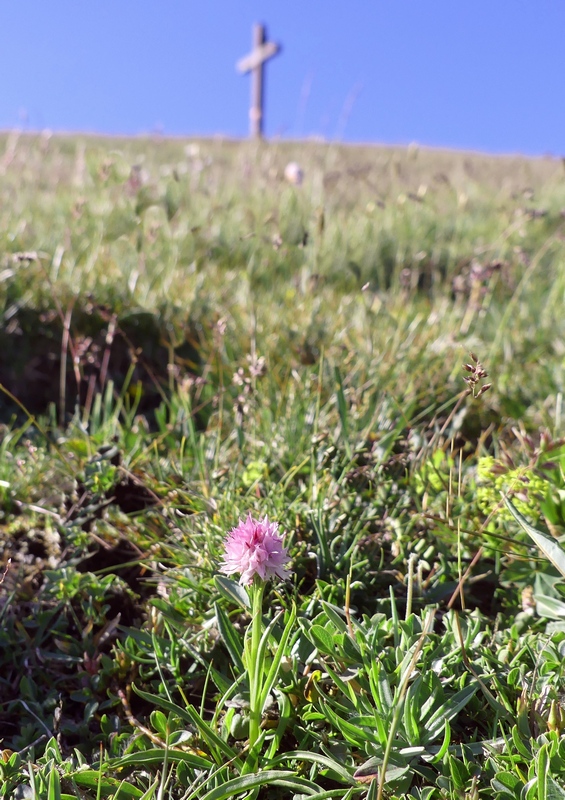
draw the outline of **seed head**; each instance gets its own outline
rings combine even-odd
[[[470,374],[463,378],[469,387],[469,391],[476,400],[479,397],[491,388],[492,384],[485,384],[481,386],[481,381],[488,377],[488,373],[475,354],[471,352],[470,356],[473,363],[466,363],[462,365],[463,369]]]

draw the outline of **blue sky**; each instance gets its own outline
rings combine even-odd
[[[316,136],[353,142],[410,143],[487,151],[565,154],[565,1],[556,0],[304,0],[11,0],[0,6],[0,127],[130,134],[157,132],[173,135],[212,135],[245,136],[248,130],[249,78],[237,74],[234,63],[250,49],[252,23],[265,22],[270,38],[282,44],[284,50],[267,65],[266,135],[293,138]]]

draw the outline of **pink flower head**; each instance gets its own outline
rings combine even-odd
[[[263,519],[255,520],[250,513],[245,521],[240,520],[238,525],[229,532],[224,544],[225,548],[224,559],[219,570],[228,575],[240,573],[240,584],[251,585],[256,574],[265,581],[272,577],[277,576],[285,580],[288,576],[290,571],[285,567],[289,560],[286,549],[283,545],[283,537],[278,534],[278,523],[269,522],[267,515]]]

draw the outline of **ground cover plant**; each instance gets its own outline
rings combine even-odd
[[[114,140],[10,134],[0,138],[1,317],[0,322],[0,616],[0,796],[19,798],[231,798],[555,798],[565,796],[564,692],[565,608],[565,446],[563,416],[565,333],[565,180],[561,161],[312,143],[243,143],[223,141]],[[227,532],[244,530],[250,541],[278,551],[277,569],[255,574],[226,545]],[[294,159],[304,171],[301,185],[286,182],[284,167]]]

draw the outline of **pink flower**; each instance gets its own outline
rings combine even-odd
[[[240,584],[251,585],[256,574],[265,581],[272,577],[277,576],[285,580],[288,576],[290,571],[285,567],[289,560],[286,549],[283,545],[283,537],[278,534],[278,523],[270,522],[266,515],[263,519],[255,520],[250,513],[244,523],[241,519],[238,525],[230,531],[224,543],[225,547],[224,559],[219,570],[228,575],[240,573]]]

